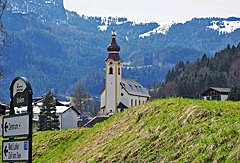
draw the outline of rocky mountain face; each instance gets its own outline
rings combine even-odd
[[[104,68],[104,60],[107,56],[107,52],[106,48],[111,41],[111,32],[114,26],[117,33],[117,42],[121,47],[120,55],[124,62],[126,62],[123,76],[137,79],[145,86],[155,80],[160,81],[164,79],[167,72],[173,66],[180,60],[193,62],[197,58],[206,53],[210,56],[215,52],[227,46],[227,44],[236,45],[240,39],[240,18],[194,18],[190,21],[180,23],[176,22],[165,23],[153,22],[142,22],[130,21],[126,18],[104,18],[98,17],[80,16],[75,12],[68,11],[64,8],[62,0],[9,0],[3,16],[3,22],[8,34],[7,40],[12,43],[11,47],[6,47],[2,52],[0,63],[6,71],[3,74],[3,80],[0,80],[0,97],[8,100],[9,94],[8,88],[12,80],[18,76],[24,76],[29,79],[34,91],[34,96],[40,96],[53,88],[57,93],[66,94],[70,94],[72,90],[72,85],[78,81],[83,81],[87,89],[93,95],[100,93],[104,86],[104,76],[101,75]]]

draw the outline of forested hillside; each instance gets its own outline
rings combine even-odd
[[[198,58],[194,63],[179,61],[172,70],[169,70],[165,78],[165,82],[158,83],[154,82],[154,90],[150,93],[152,93],[153,98],[164,98],[170,96],[180,96],[190,98],[198,98],[200,93],[201,93],[210,87],[230,87],[239,83],[240,81],[240,74],[239,70],[240,66],[240,42],[237,47],[233,45],[232,48],[229,44],[225,49],[215,53],[214,57],[208,58],[205,53],[201,58]]]
[[[33,88],[34,96],[40,96],[52,89],[57,93],[70,95],[74,83],[79,81],[83,82],[89,92],[93,95],[98,95],[104,87],[104,77],[101,75],[104,68],[104,61],[108,55],[106,48],[111,41],[111,32],[114,26],[117,32],[117,42],[121,48],[120,55],[123,61],[128,64],[125,65],[123,76],[129,78],[136,79],[146,87],[155,80],[159,82],[163,80],[169,68],[170,69],[180,60],[193,62],[197,58],[201,56],[205,53],[209,56],[214,52],[219,50],[228,45],[226,44],[236,45],[240,39],[239,18],[195,18],[184,23],[171,23],[167,28],[163,25],[155,22],[143,23],[128,20],[127,18],[108,18],[80,16],[73,12],[69,11],[64,8],[62,0],[52,0],[48,1],[34,0],[29,1],[15,0],[9,0],[3,15],[3,22],[8,34],[7,41],[12,43],[10,47],[5,47],[1,54],[0,63],[4,70],[3,78],[0,82],[0,97],[8,101],[9,97],[9,86],[12,80],[18,76],[24,76],[29,80]],[[222,30],[230,28],[233,30],[224,33]],[[220,26],[213,30],[212,26]]]

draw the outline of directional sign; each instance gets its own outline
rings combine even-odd
[[[3,118],[3,136],[4,138],[9,137],[20,137],[25,136],[29,134],[29,119],[30,115],[28,114],[24,114],[20,115],[6,116]]]
[[[32,96],[33,94],[31,86],[27,79],[24,77],[16,77],[12,82],[10,88],[10,113],[9,111],[10,116],[6,116],[3,118],[2,131],[3,138],[9,138],[9,140],[2,140],[2,162],[27,162],[32,163],[32,118],[33,114],[32,101]],[[27,106],[27,114],[15,115],[14,107],[21,107],[23,106]],[[27,137],[27,139],[15,139],[15,137]]]
[[[28,104],[28,97],[31,93],[32,95],[32,89],[30,84],[26,78],[22,77],[18,77],[14,79],[10,87],[10,90],[12,98],[11,100],[13,100],[12,103],[13,101],[13,106],[19,107],[20,106],[27,106]]]
[[[2,162],[18,161],[28,161],[29,159],[29,140],[27,139],[23,140],[17,139],[13,140],[3,140],[2,145],[2,152],[3,150],[2,157]]]

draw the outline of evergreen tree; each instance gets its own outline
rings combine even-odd
[[[240,99],[240,85],[238,84],[239,85],[235,85],[231,87],[229,95],[228,100],[235,101],[239,101]]]
[[[56,102],[54,97],[51,91],[49,91],[45,96],[44,100],[43,98],[43,103],[42,107],[40,111],[39,119],[40,123],[39,127],[39,131],[55,130],[59,130],[60,129],[59,126],[60,125],[58,117],[60,116],[56,115]]]
[[[165,78],[165,81],[166,83],[171,81],[171,75],[170,68]]]

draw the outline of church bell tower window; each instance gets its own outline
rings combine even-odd
[[[113,74],[113,68],[111,66],[109,69],[109,74]]]

